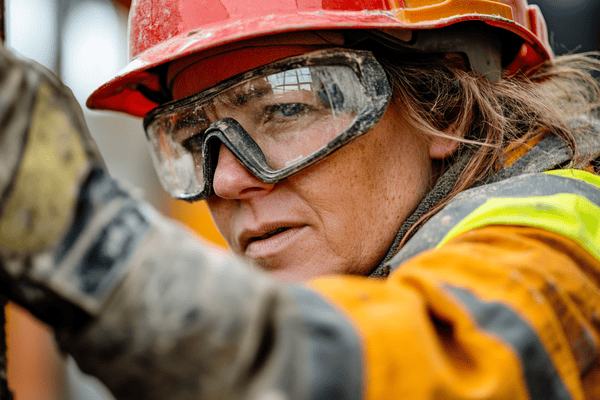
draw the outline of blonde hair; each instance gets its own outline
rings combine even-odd
[[[389,51],[379,56],[375,50],[376,56],[386,71],[393,91],[392,103],[401,111],[407,123],[418,131],[428,135],[444,136],[460,142],[457,152],[440,166],[442,170],[447,169],[466,152],[473,153],[467,165],[461,172],[451,192],[440,202],[419,219],[405,236],[403,242],[410,238],[410,233],[446,205],[450,199],[460,192],[483,182],[505,165],[508,149],[522,144],[543,133],[553,134],[561,138],[572,152],[572,167],[576,168],[589,165],[595,154],[582,154],[578,143],[593,131],[584,126],[572,127],[570,121],[593,112],[600,104],[600,88],[593,75],[600,70],[599,52],[558,57],[528,71],[492,82],[466,68],[464,59],[459,55],[417,54],[390,56]]]

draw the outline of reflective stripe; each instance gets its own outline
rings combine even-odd
[[[293,293],[301,312],[309,350],[304,359],[308,361],[305,365],[309,375],[309,400],[327,400],[331,399],[350,400],[358,400],[363,398],[363,382],[364,378],[361,341],[353,326],[340,312],[315,292],[301,286],[294,288]]]
[[[505,198],[506,203],[510,204],[516,199],[525,199],[532,197],[553,196],[559,194],[572,194],[588,200],[594,206],[600,206],[600,190],[587,182],[595,182],[596,177],[592,174],[582,171],[564,170],[558,173],[530,174],[522,175],[464,191],[451,200],[448,205],[433,217],[422,227],[418,231],[388,263],[391,271],[410,258],[422,252],[436,247],[442,240],[446,241],[457,233],[455,229],[452,235],[448,235],[458,224],[466,224],[472,213],[489,200]],[[593,212],[583,203],[577,205],[572,203],[571,207],[575,210],[582,209],[585,214],[592,216]],[[592,218],[582,223],[587,230],[594,232],[594,222],[598,217],[598,213]],[[579,237],[577,243],[585,242],[586,237]]]
[[[575,194],[558,194],[551,196],[547,196],[520,198],[506,198],[490,199],[454,227],[442,240],[437,247],[441,246],[453,238],[467,231],[491,225],[515,225],[537,227],[558,233],[575,241],[600,260],[600,233],[598,217],[600,216],[600,207],[583,197]]]
[[[600,207],[589,200],[581,194],[561,193],[547,196],[532,196],[521,198],[494,198],[487,201],[453,227],[437,246],[441,246],[454,237],[470,230],[490,225],[517,225],[537,227],[558,233],[575,241],[600,260],[600,229],[599,225]],[[588,172],[575,170],[562,170],[551,175],[574,178],[592,184],[600,186],[600,178]]]
[[[543,172],[546,174],[557,176],[561,176],[567,178],[571,178],[578,179],[593,185],[600,188],[600,176],[591,173],[587,171],[571,169],[564,169],[562,170],[554,170]]]
[[[500,171],[491,178],[493,182],[497,182],[513,177],[526,174],[539,173],[556,169],[572,161],[572,152],[569,146],[560,138],[554,135],[550,134],[521,157],[517,159],[514,163]],[[600,123],[595,119],[584,116],[570,122],[569,125],[576,130],[582,130],[588,133],[577,138],[577,144],[580,154],[592,156],[592,158],[597,158],[600,154],[600,134]]]
[[[444,287],[457,297],[468,309],[481,329],[491,333],[498,337],[511,346],[519,357],[530,398],[534,399],[555,400],[566,400],[572,398],[560,376],[548,352],[534,330],[514,311],[500,302],[486,302],[464,289],[447,285]]]
[[[537,144],[524,155],[519,158],[512,164],[504,168],[492,177],[492,182],[498,182],[512,177],[534,173],[541,173],[552,169],[571,160],[572,156],[565,143],[562,139],[554,135],[550,135]],[[584,145],[582,142],[578,144]]]

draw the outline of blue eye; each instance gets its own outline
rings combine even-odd
[[[283,104],[280,109],[282,114],[285,116],[290,116],[295,115],[301,112],[306,111],[306,105],[297,103],[292,103],[294,104]]]
[[[306,113],[310,110],[310,106],[306,104],[298,103],[287,103],[281,104],[272,105],[266,108],[265,113],[268,117],[272,118],[276,118],[289,117],[297,116],[302,113]]]

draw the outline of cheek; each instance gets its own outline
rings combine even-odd
[[[427,146],[416,134],[383,124],[379,129],[360,138],[343,148],[319,168],[304,173],[297,182],[298,188],[297,192],[307,194],[306,200],[320,217],[329,249],[335,254],[344,254],[348,262],[344,272],[363,274],[368,273],[387,252],[401,225],[417,206],[429,189],[432,172],[432,165]]]
[[[415,164],[415,160],[405,158],[408,150],[402,149],[401,155],[382,154],[381,149],[389,149],[382,138],[363,140],[359,138],[336,153],[325,162],[300,173],[290,183],[295,193],[302,198],[315,214],[319,223],[318,232],[320,250],[315,247],[314,252],[322,251],[329,255],[328,259],[336,259],[340,265],[331,265],[332,272],[367,274],[387,251],[401,223],[414,207],[416,198],[422,196],[422,189],[413,187],[420,181],[419,177],[407,171],[407,167]],[[412,154],[417,154],[418,149],[410,148]]]
[[[231,202],[213,195],[206,200],[212,218],[217,228],[231,249],[232,245],[231,236],[231,224],[235,210],[232,205]]]

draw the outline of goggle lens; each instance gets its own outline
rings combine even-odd
[[[278,181],[311,164],[317,155],[330,154],[330,146],[355,127],[359,118],[372,111],[374,103],[371,91],[365,89],[365,83],[354,68],[349,65],[306,65],[293,68],[265,72],[239,81],[222,90],[214,91],[208,90],[205,96],[194,95],[194,102],[184,98],[161,112],[154,112],[151,119],[147,119],[146,128],[155,165],[163,186],[175,198],[204,198],[210,193],[213,167],[206,159],[210,157],[206,149],[213,123],[231,118],[243,128],[238,136],[221,138],[223,144],[241,154],[240,161],[263,181]],[[258,146],[266,165],[243,159],[244,147],[249,144]],[[382,114],[384,107],[379,106],[378,115]]]

